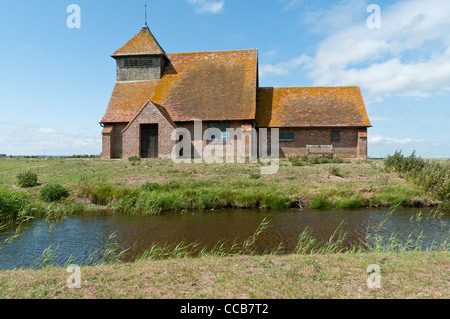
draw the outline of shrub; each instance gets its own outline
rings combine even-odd
[[[39,197],[44,201],[49,203],[52,202],[57,202],[69,196],[69,191],[61,185],[59,184],[48,184],[43,187],[40,191]]]
[[[30,169],[29,171],[21,173],[18,175],[17,176],[17,183],[19,187],[26,188],[31,188],[36,186],[38,178],[36,173],[33,173]]]
[[[132,166],[136,166],[140,165],[141,161],[141,157],[139,156],[133,156],[129,158],[129,161]]]
[[[259,179],[261,178],[261,174],[256,173],[252,173],[250,176],[250,179]]]
[[[96,187],[91,187],[88,191],[88,195],[90,199],[93,204],[104,205],[106,205],[112,201],[114,197],[114,189],[111,185],[105,184],[101,184]]]
[[[409,157],[405,157],[400,149],[400,151],[396,151],[394,155],[389,155],[385,160],[386,169],[389,171],[394,171],[406,173],[409,172],[422,170],[426,166],[426,162],[422,159],[415,156],[415,150]]]

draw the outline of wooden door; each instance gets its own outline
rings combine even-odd
[[[141,158],[158,158],[158,124],[146,124],[141,126]]]

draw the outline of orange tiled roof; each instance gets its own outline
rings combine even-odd
[[[128,82],[117,82],[114,89],[105,115],[102,121],[104,123],[121,122],[130,122],[147,101],[151,101],[165,108],[173,121],[214,120],[248,120],[255,119],[256,109],[257,65],[257,50],[237,50],[233,51],[201,52],[169,54],[165,55],[170,62],[160,80],[152,81]]]
[[[114,57],[118,56],[135,55],[153,55],[166,54],[162,48],[157,41],[146,24],[136,35],[123,46],[115,52],[112,56]]]
[[[350,126],[363,127],[371,127],[362,96],[359,87],[294,87],[292,88],[262,88],[258,89],[258,104],[256,116],[257,127],[346,127]]]

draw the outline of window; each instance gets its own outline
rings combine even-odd
[[[332,131],[331,138],[331,139],[333,142],[337,142],[340,141],[340,132],[336,131]]]
[[[230,132],[231,127],[231,123],[227,122],[223,122],[219,123],[215,122],[216,123],[212,122],[208,124],[208,129],[216,129],[220,130],[221,134],[221,136],[215,136],[211,131],[208,141],[211,142],[225,142],[229,141],[231,135]]]
[[[292,132],[280,132],[279,137],[279,141],[282,142],[290,142],[294,141],[294,133]]]
[[[124,67],[127,68],[147,68],[153,66],[153,60],[150,58],[128,58],[124,60]]]

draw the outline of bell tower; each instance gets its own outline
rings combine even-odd
[[[115,52],[112,56],[117,62],[117,82],[144,81],[155,81],[161,79],[163,74],[166,60],[166,54],[151,32],[146,21],[145,24],[139,32],[123,46]]]

